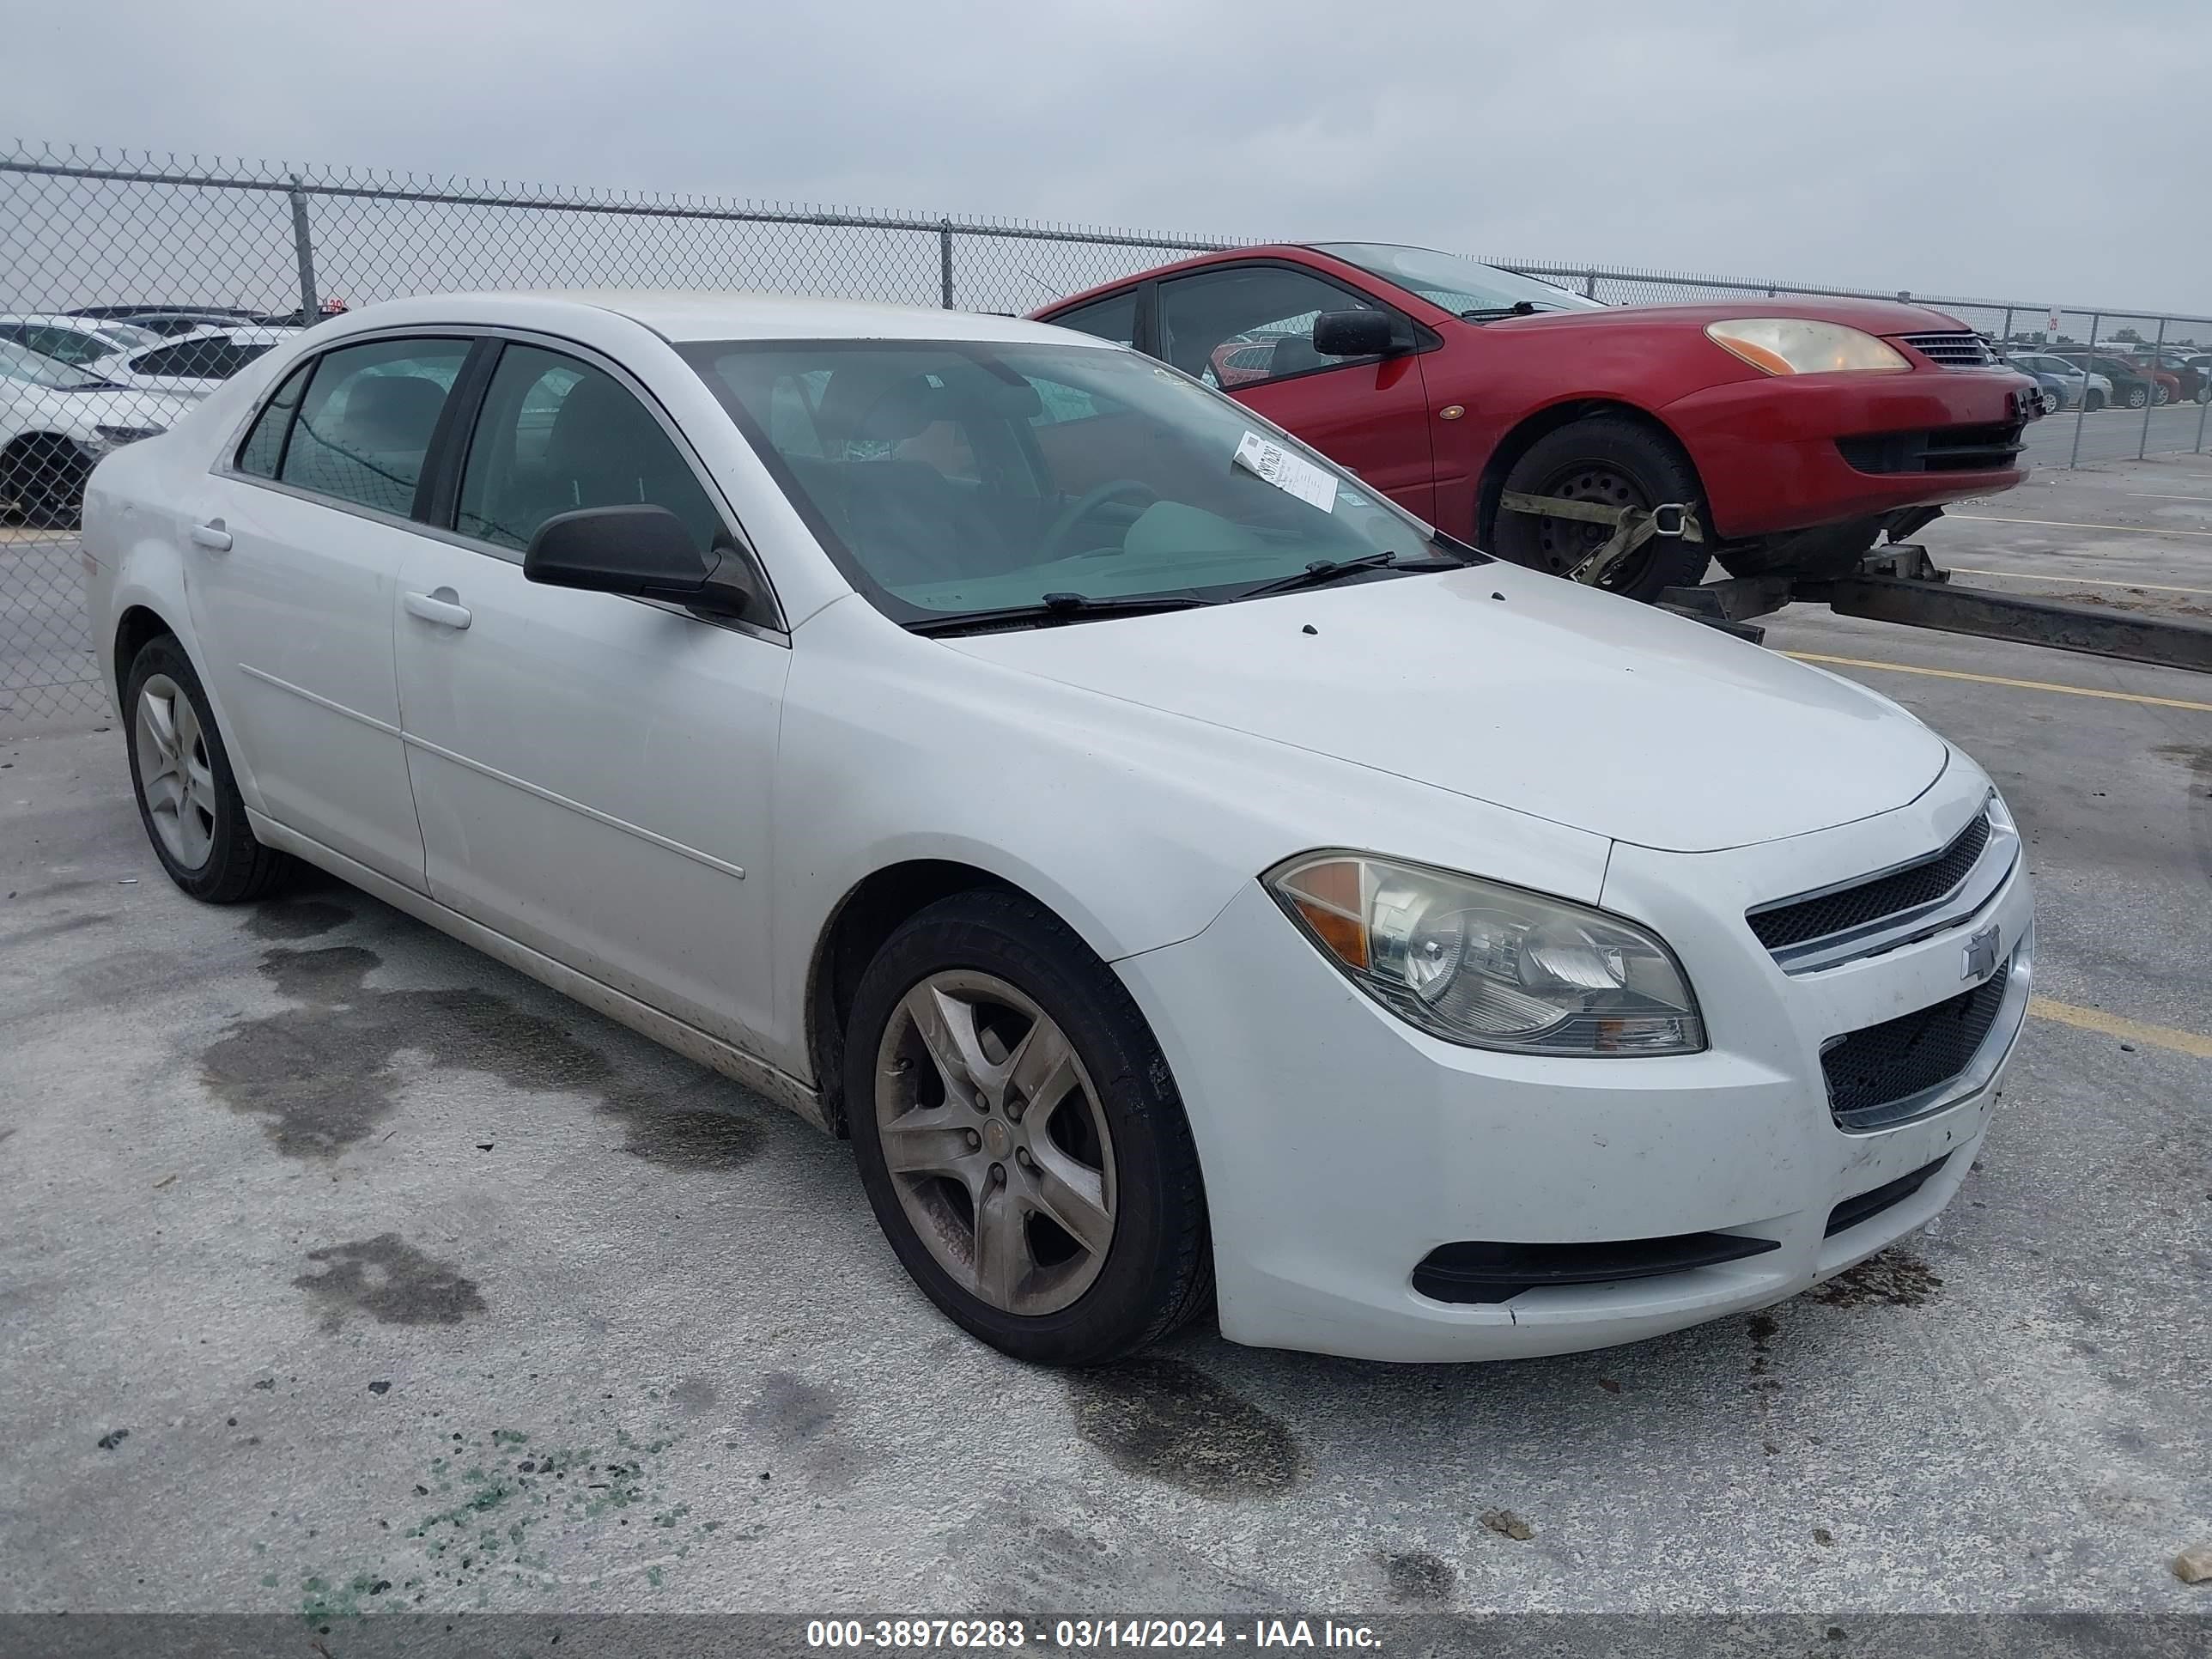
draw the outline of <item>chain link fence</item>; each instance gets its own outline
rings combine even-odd
[[[82,615],[73,502],[85,471],[103,449],[165,425],[245,356],[333,311],[409,294],[457,289],[600,286],[767,289],[1014,313],[1186,254],[1235,245],[1211,239],[1022,222],[863,212],[669,195],[517,188],[461,179],[21,146],[0,156],[0,738],[96,723],[107,714]],[[2035,462],[2059,466],[2206,447],[2212,374],[2212,319],[1507,260],[1495,263],[1616,304],[1762,295],[1916,299],[1954,313],[2008,348],[2048,353],[2070,416],[2033,428]],[[179,314],[137,321],[113,313],[155,305]],[[223,328],[237,349],[210,356],[209,326]],[[2151,356],[2176,367],[2131,375]],[[94,380],[123,383],[113,391],[82,390]]]

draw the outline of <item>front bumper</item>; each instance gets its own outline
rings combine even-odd
[[[1658,412],[1688,449],[1704,488],[1711,520],[1719,534],[1731,539],[1771,536],[1918,506],[1933,506],[2008,489],[2026,477],[2025,466],[1967,471],[1869,473],[1848,464],[1838,441],[1890,434],[2002,425],[2022,418],[2023,400],[2033,396],[2033,382],[2012,369],[1942,368],[1895,374],[1826,374],[1740,380],[1708,387],[1665,406]]]
[[[1362,995],[1299,934],[1255,881],[1200,936],[1115,964],[1162,1042],[1189,1114],[1206,1178],[1223,1333],[1238,1342],[1396,1361],[1449,1361],[1553,1354],[1632,1341],[1787,1297],[1854,1264],[1930,1219],[1956,1192],[1989,1125],[2027,1003],[2033,901],[2022,860],[1966,927],[1814,974],[1784,975],[1741,920],[1748,904],[1911,859],[1956,832],[1987,787],[1971,767],[1954,767],[1946,784],[1898,813],[1767,847],[1692,856],[1617,847],[1605,907],[1658,927],[1690,971],[1713,1046],[1698,1055],[1650,1059],[1550,1060],[1458,1048],[1414,1031]],[[1995,922],[2012,969],[2005,1006],[1972,1067],[1920,1117],[1875,1133],[1846,1133],[1832,1117],[1820,1059],[1824,1042],[1958,994],[1963,936]],[[1759,1255],[1656,1276],[1532,1289],[1488,1304],[1445,1301],[1414,1288],[1414,1269],[1440,1247],[1467,1240],[1544,1244],[1655,1240],[1716,1232],[1773,1243]],[[1838,1206],[1924,1171],[1917,1188],[1855,1224]]]

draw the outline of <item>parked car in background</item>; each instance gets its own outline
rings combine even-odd
[[[2078,367],[2085,367],[2107,377],[2112,384],[2114,401],[2130,409],[2140,410],[2148,406],[2162,406],[2179,398],[2180,384],[2178,376],[2132,359],[2070,347],[2058,347],[2053,354]]]
[[[96,462],[120,447],[161,433],[191,404],[190,400],[117,387],[88,369],[72,366],[12,342],[0,342],[0,500],[31,525],[64,527],[76,523],[85,481]]]
[[[106,379],[121,386],[201,398],[240,369],[295,333],[297,330],[240,326],[203,331],[146,346],[119,350],[88,365]]]
[[[1772,300],[1611,308],[1551,284],[1426,249],[1344,243],[1241,248],[1168,265],[1042,307],[1036,317],[1141,349],[1214,386],[1324,451],[1419,517],[1510,559],[1644,598],[1701,580],[1711,557],[1737,576],[1780,570],[1827,575],[1854,564],[1882,531],[1925,523],[1944,502],[2002,491],[2020,481],[2023,426],[2043,409],[2037,382],[1998,363],[1980,336],[1946,313],[1890,301]],[[1598,574],[1622,509],[1656,509],[1661,532]],[[1532,512],[1509,497],[1569,501],[1595,511],[1576,518]]]
[[[149,308],[125,312],[99,319],[125,322],[165,337],[173,337],[208,329],[265,325],[270,320],[258,313],[237,309],[188,307],[170,309]]]
[[[2046,352],[2014,349],[2007,352],[2004,360],[2010,365],[2048,384],[2056,383],[2062,395],[2062,407],[2083,407],[2093,413],[2112,401],[2113,385],[2107,376],[2086,371],[2081,366]]]
[[[2179,383],[2179,396],[2184,400],[2201,403],[2212,402],[2212,377],[2202,366],[2207,359],[2187,350],[2167,348],[2144,354],[2144,361],[2176,377]]]
[[[1892,1244],[1951,1202],[1984,1143],[2029,1001],[2033,898],[2021,836],[1985,772],[1911,714],[1869,690],[1681,619],[1498,562],[1436,534],[1365,481],[1157,362],[1066,331],[975,314],[750,295],[449,295],[388,302],[307,332],[222,386],[171,433],[103,462],[87,500],[87,616],[153,856],[183,892],[216,903],[255,897],[297,856],[851,1136],[860,1182],[897,1259],[951,1321],[1023,1360],[1097,1365],[1159,1341],[1212,1309],[1233,1340],[1404,1362],[1547,1355],[1637,1340],[1780,1301]],[[727,1264],[670,1261],[706,1297]]]
[[[73,366],[83,366],[125,349],[155,343],[163,337],[125,322],[86,319],[70,314],[0,314],[0,340],[19,344]]]

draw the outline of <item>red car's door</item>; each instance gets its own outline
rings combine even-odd
[[[1429,408],[1419,356],[1409,353],[1382,358],[1345,359],[1323,356],[1312,346],[1313,321],[1324,311],[1389,307],[1375,297],[1285,262],[1217,265],[1158,283],[1157,305],[1158,355],[1256,409],[1426,521],[1436,520],[1436,495]]]

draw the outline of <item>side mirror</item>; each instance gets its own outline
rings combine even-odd
[[[1321,313],[1313,325],[1311,337],[1314,349],[1322,356],[1338,357],[1381,356],[1410,348],[1413,342],[1393,313],[1377,309],[1353,309]]]
[[[742,556],[727,550],[702,556],[679,518],[663,506],[640,504],[580,509],[552,516],[540,526],[524,556],[524,576],[532,582],[679,604],[704,615],[738,617],[759,614],[763,595]]]

